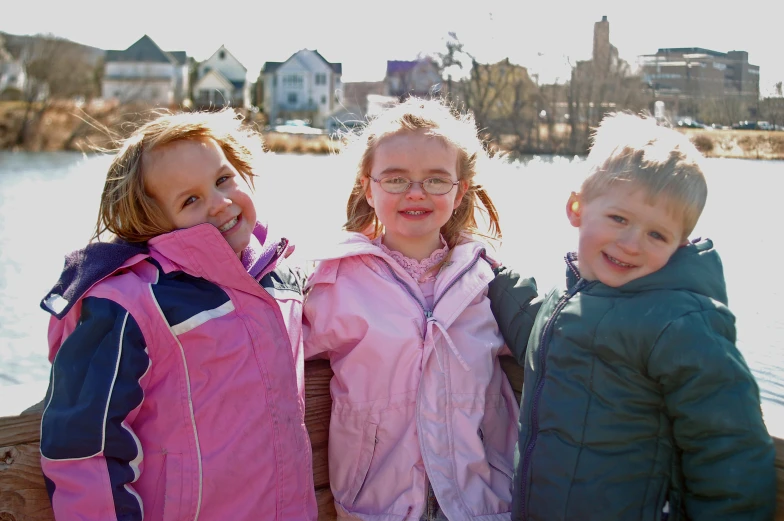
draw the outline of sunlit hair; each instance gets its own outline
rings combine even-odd
[[[174,142],[189,140],[213,140],[220,146],[229,162],[236,168],[242,178],[253,188],[254,162],[262,156],[262,137],[244,125],[242,118],[231,109],[225,109],[219,112],[198,112],[173,114],[166,112],[159,112],[156,118],[142,125],[123,141],[109,168],[102,195],[93,240],[100,240],[106,231],[128,242],[145,242],[154,237],[173,230],[160,208],[144,189],[143,166],[149,163],[151,152]]]
[[[372,240],[383,233],[383,225],[378,219],[374,210],[367,201],[362,180],[370,177],[375,151],[384,139],[393,135],[424,130],[426,136],[441,140],[446,144],[455,147],[458,153],[457,175],[459,180],[467,180],[468,186],[461,202],[448,221],[440,230],[450,249],[458,243],[462,234],[476,235],[493,239],[501,239],[501,232],[497,211],[490,197],[482,186],[476,183],[477,167],[487,156],[478,137],[477,129],[472,114],[460,114],[441,100],[411,97],[404,102],[387,109],[369,122],[364,128],[349,137],[349,144],[345,152],[356,161],[357,169],[354,185],[347,203],[347,220],[344,227],[347,231],[362,232]],[[474,209],[485,212],[488,222],[486,232],[479,229]]]
[[[707,195],[707,186],[703,170],[703,157],[686,136],[676,130],[658,125],[654,118],[647,115],[636,115],[624,112],[607,115],[594,132],[592,145],[587,161],[589,165],[588,175],[582,183],[581,194],[583,201],[587,202],[602,194],[618,182],[629,183],[634,187],[643,189],[649,203],[664,202],[673,214],[683,216],[684,240],[693,231],[706,203]]]

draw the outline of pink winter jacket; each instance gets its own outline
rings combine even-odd
[[[454,247],[450,261],[436,279],[433,309],[427,309],[418,285],[395,261],[361,234],[349,234],[335,255],[322,260],[307,283],[303,326],[306,358],[327,356],[335,373],[330,386],[333,403],[329,435],[330,484],[339,516],[370,520],[418,520],[424,510],[428,481],[432,486],[441,508],[450,520],[510,520],[512,469],[516,435],[517,402],[497,357],[505,346],[491,312],[486,288],[494,276],[481,244],[471,241]]]
[[[101,242],[77,253],[43,306],[53,313],[49,334],[52,375],[42,425],[42,466],[57,520],[199,521],[315,520],[317,516],[308,436],[304,423],[304,372],[301,337],[301,286],[280,255],[288,242],[280,241],[274,259],[253,279],[215,227],[205,224],[155,237],[147,249],[128,256],[127,246]],[[64,279],[80,286],[90,276],[97,278],[76,295]],[[103,261],[103,273],[95,267]]]

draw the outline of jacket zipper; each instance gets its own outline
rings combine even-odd
[[[422,311],[423,314],[426,319],[432,316],[432,312],[426,309],[425,307],[415,294],[408,284],[399,276],[388,262],[384,259],[380,257],[376,257],[385,264],[389,272],[393,277],[407,292],[418,305]]]
[[[474,265],[478,262],[479,258],[485,254],[485,249],[480,249],[475,255],[473,260],[453,279],[449,283],[444,290],[433,303],[433,310],[436,306],[449,290],[453,286],[457,283],[458,280],[474,267]]]
[[[530,417],[531,423],[531,438],[526,446],[521,473],[520,489],[519,492],[521,498],[522,512],[522,519],[527,519],[527,504],[525,492],[526,490],[528,469],[532,452],[535,445],[538,433],[538,405],[545,380],[546,366],[546,354],[545,349],[548,344],[549,337],[552,332],[552,327],[558,315],[573,296],[587,286],[588,282],[584,279],[580,278],[573,288],[568,290],[564,296],[560,299],[552,314],[545,325],[543,334],[539,344],[539,359],[541,370],[536,384]]]
[[[406,282],[398,275],[392,267],[385,259],[378,257],[380,261],[384,263],[392,276],[408,293],[419,306],[423,313],[425,320],[423,325],[422,338],[425,338],[427,327],[427,320],[432,317],[432,310],[428,310],[417,297]],[[485,253],[485,249],[481,249],[477,253],[472,261],[452,280],[449,283],[444,290],[433,303],[433,309],[453,285],[472,268]],[[429,481],[426,468],[425,473],[425,484],[424,491],[425,503],[427,503],[428,490]],[[418,431],[421,432],[422,428],[418,411],[418,404],[415,419]],[[417,405],[421,396],[422,388],[420,385],[417,392]],[[423,460],[427,468],[427,464],[424,460],[424,453]],[[412,508],[409,507],[409,514]]]
[[[425,320],[423,324],[422,339],[426,336],[427,320],[431,318],[435,307],[445,295],[457,282],[463,276],[474,267],[474,266],[485,253],[485,249],[480,249],[476,254],[472,261],[453,279],[449,282],[444,290],[436,299],[433,304],[432,309],[426,309],[410,287],[395,271],[385,259],[378,257],[386,266],[388,270],[393,277],[408,293],[419,306],[423,313]]]

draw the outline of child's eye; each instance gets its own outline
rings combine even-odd
[[[438,186],[446,184],[451,184],[451,182],[449,182],[442,178],[436,178],[438,177],[433,178],[430,178],[424,181],[427,183],[433,186]]]
[[[216,185],[219,185],[226,181],[230,179],[230,176],[226,175],[227,176],[222,176],[216,181]]]
[[[625,218],[618,215],[610,215],[609,217],[616,222],[622,224],[626,223],[626,219]]]
[[[392,178],[389,178],[385,180],[385,184],[386,183],[390,185],[401,185],[408,184],[409,180],[403,177],[396,177]]]
[[[184,208],[188,206],[196,201],[196,197],[194,196],[190,196],[184,201],[182,207]]]
[[[659,233],[654,231],[649,234],[651,237],[657,240],[664,241],[666,241],[665,237]]]

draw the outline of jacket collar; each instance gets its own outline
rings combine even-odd
[[[698,238],[677,250],[664,267],[657,271],[613,289],[599,282],[591,283],[590,293],[600,295],[617,295],[652,290],[684,290],[703,295],[727,305],[727,295],[721,260],[710,239],[702,239]],[[573,287],[580,278],[577,255],[571,253],[566,255],[568,287]]]
[[[217,228],[210,224],[205,223],[158,236],[148,242],[152,257],[159,262],[164,273],[180,270],[195,276],[201,277],[215,283],[229,287],[241,288],[245,282],[249,281],[247,268],[222,236]],[[288,246],[288,242],[285,238],[270,244],[266,228],[258,222],[253,233],[257,245],[254,249],[264,251],[271,247],[275,249],[266,266],[257,270],[259,277],[274,269],[282,259]]]
[[[363,234],[356,232],[342,232],[338,237],[337,243],[331,248],[325,251],[322,255],[312,259],[318,261],[336,260],[343,258],[361,255],[373,255],[381,257],[392,262],[396,262],[392,258]],[[463,261],[473,258],[478,250],[485,248],[485,245],[473,239],[469,239],[451,249],[450,264],[459,264]]]

